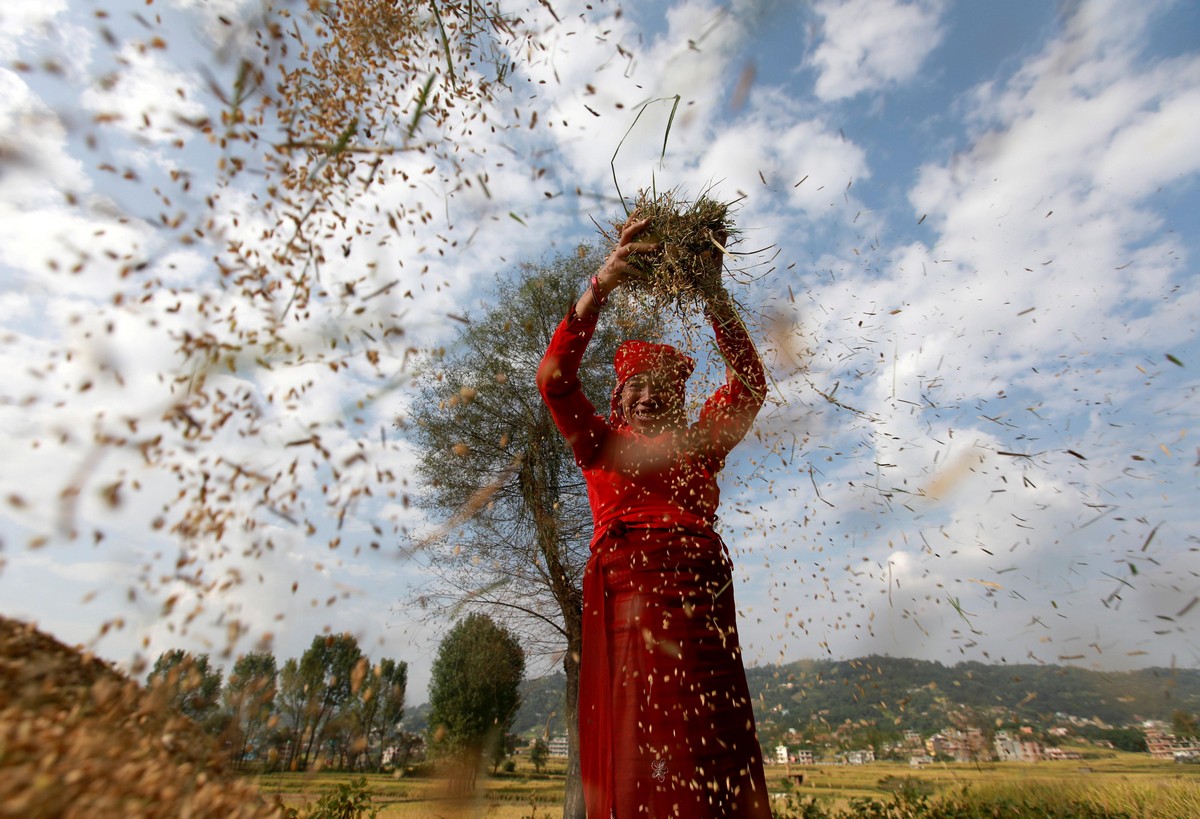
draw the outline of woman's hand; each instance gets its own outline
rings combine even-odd
[[[658,243],[635,241],[636,237],[648,227],[651,221],[649,218],[637,219],[634,213],[627,221],[621,231],[617,246],[611,251],[598,273],[599,282],[603,291],[599,294],[603,299],[610,292],[638,273],[629,263],[629,256],[635,253],[647,253],[656,251],[659,247]]]
[[[595,286],[589,286],[577,302],[575,309],[576,315],[580,318],[599,312],[601,302],[605,300],[612,291],[631,278],[639,274],[628,261],[631,254],[638,253],[649,253],[658,250],[660,245],[656,243],[635,241],[636,237],[649,226],[651,219],[638,219],[635,211],[622,228],[617,245],[610,253],[596,275]]]
[[[739,320],[737,311],[733,301],[723,286],[718,292],[708,294],[706,298],[705,313],[709,320],[716,322],[723,326]]]

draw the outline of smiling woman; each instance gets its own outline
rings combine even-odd
[[[696,423],[688,425],[684,409],[685,384],[695,362],[672,347],[635,340],[622,343],[613,360],[618,379],[609,419],[600,418],[581,390],[577,371],[607,295],[634,275],[629,256],[658,249],[655,244],[634,241],[650,220],[630,220],[621,229],[620,242],[553,336],[538,373],[539,389],[587,482],[595,530],[584,580],[584,621],[579,702],[581,769],[589,817],[770,817],[770,807],[737,633],[731,560],[715,528],[719,491],[716,478],[730,451],[748,431],[765,398],[765,377],[761,362],[727,295],[722,291],[707,297],[706,309],[726,364],[726,382],[708,399]],[[720,267],[719,255],[707,262]]]

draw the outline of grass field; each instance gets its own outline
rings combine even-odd
[[[909,778],[927,784],[935,794],[968,787],[975,794],[1006,793],[1039,794],[1050,800],[1084,800],[1109,811],[1120,810],[1145,819],[1200,817],[1200,766],[1157,761],[1145,755],[1115,753],[1111,758],[1078,762],[939,764],[916,771],[901,763],[879,762],[861,766],[768,766],[767,779],[771,793],[789,794],[801,799],[816,798],[825,809],[844,809],[856,796],[885,800],[893,794],[888,785]],[[564,777],[563,760],[553,760],[547,770],[539,775],[522,759],[514,773],[480,778],[475,794],[467,798],[449,796],[446,781],[435,778],[401,778],[389,775],[366,775],[367,785],[381,818],[510,819],[547,819],[560,816]],[[312,803],[338,785],[356,777],[342,773],[268,774],[255,779],[262,795],[270,800],[278,795],[288,806],[297,807]],[[804,773],[805,783],[794,787],[787,778],[787,773]]]

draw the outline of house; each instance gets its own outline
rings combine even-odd
[[[1193,739],[1180,739],[1156,730],[1147,730],[1145,734],[1147,749],[1154,758],[1166,760],[1176,760],[1193,756],[1200,755],[1200,741]]]
[[[1066,760],[1081,760],[1083,757],[1081,753],[1074,751],[1070,751],[1055,747],[1050,747],[1044,749],[1044,758],[1049,761]]]
[[[1035,762],[1045,759],[1044,750],[1040,743],[1034,740],[1015,737],[1006,732],[1001,731],[997,733],[993,743],[997,757],[1000,761]]]
[[[775,747],[775,751],[773,757],[769,761],[779,764],[786,764],[793,763],[803,765],[811,765],[815,764],[814,755],[813,751],[805,749],[792,752],[787,746],[780,745]]]

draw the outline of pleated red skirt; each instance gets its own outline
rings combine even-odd
[[[584,578],[584,625],[580,696],[581,768],[589,819],[717,819],[770,819],[769,800],[737,633],[731,560],[716,533],[623,527],[619,522],[594,545]]]

